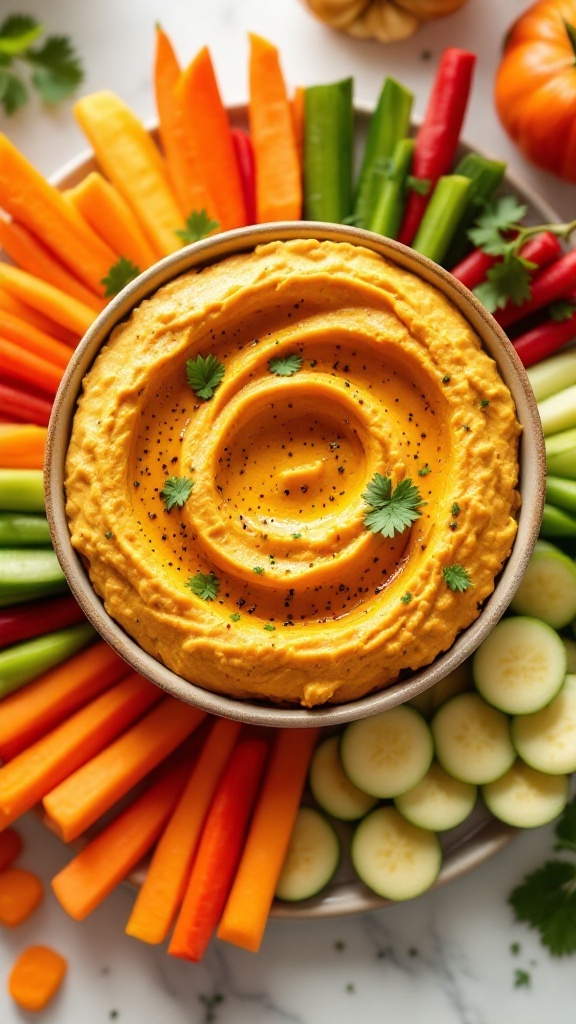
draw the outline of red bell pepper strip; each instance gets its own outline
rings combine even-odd
[[[430,182],[430,188],[426,196],[410,190],[399,236],[399,240],[408,246],[412,243],[437,179],[449,173],[453,165],[469,96],[476,57],[472,52],[457,48],[447,48],[442,55],[430,95],[424,119],[416,137],[412,174],[416,177]]]
[[[534,278],[531,285],[531,295],[530,299],[518,305],[508,301],[505,307],[497,311],[494,316],[498,323],[505,329],[537,311],[542,309],[560,299],[566,298],[576,290],[576,250],[572,250],[539,272]]]
[[[239,169],[247,216],[247,224],[256,224],[256,195],[255,162],[252,144],[249,134],[244,130],[238,127],[232,127],[231,132],[234,149]]]
[[[480,249],[476,249],[451,269],[451,273],[463,284],[468,288],[472,290],[484,280],[489,269],[499,261],[500,257],[492,256]],[[538,268],[542,268],[559,259],[563,252],[561,244],[558,239],[552,232],[545,231],[528,240],[521,250],[522,257],[537,264]]]
[[[0,609],[0,648],[28,639],[68,627],[84,621],[85,616],[73,595],[36,601],[17,606]]]
[[[47,427],[51,411],[51,402],[0,382],[0,415],[7,417],[12,422],[25,422]]]
[[[514,347],[524,366],[529,367],[550,356],[576,337],[576,311],[568,319],[561,321],[547,320],[543,323],[527,331],[513,340]]]
[[[263,772],[268,749],[267,741],[251,737],[240,740],[221,779],[206,820],[186,892],[167,952],[174,956],[193,961],[201,960],[221,916],[241,854],[249,819]]]

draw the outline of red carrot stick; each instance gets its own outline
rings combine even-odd
[[[231,127],[232,139],[240,173],[247,215],[247,224],[256,224],[256,190],[254,153],[249,133],[238,127]]]
[[[25,391],[0,382],[0,415],[4,416],[10,421],[29,423],[41,426],[48,426],[51,410],[51,403],[45,399],[30,394]]]
[[[480,249],[475,249],[451,270],[452,275],[468,288],[472,290],[484,280],[489,269],[499,261],[499,257],[489,255]],[[540,269],[559,259],[563,252],[561,244],[556,236],[548,230],[528,240],[521,250],[521,256],[526,259],[537,264]]]
[[[576,311],[568,319],[561,321],[547,320],[543,323],[527,331],[513,340],[514,347],[524,366],[529,367],[551,355],[576,337]]]
[[[0,648],[18,642],[71,626],[84,620],[84,614],[74,597],[69,595],[59,598],[51,598],[0,609]]]
[[[417,134],[412,169],[412,174],[431,183],[427,195],[422,195],[414,190],[410,191],[399,236],[400,241],[408,245],[412,243],[437,179],[448,173],[452,168],[467,105],[476,58],[473,53],[457,48],[447,48],[441,58],[422,124]]]
[[[494,315],[496,320],[504,329],[558,300],[565,298],[576,290],[576,250],[572,250],[539,272],[534,278],[531,284],[531,295],[530,299],[518,305],[508,302],[504,308],[497,311]]]

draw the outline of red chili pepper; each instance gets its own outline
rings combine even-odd
[[[0,648],[74,625],[83,621],[85,616],[74,597],[70,595],[60,598],[36,601],[0,610]]]
[[[476,58],[473,53],[457,48],[447,48],[443,53],[432,88],[423,122],[417,134],[411,173],[417,178],[430,181],[431,185],[427,195],[423,196],[413,190],[409,192],[403,222],[398,239],[408,246],[412,243],[436,182],[443,175],[449,173],[453,165],[469,95]]]
[[[479,249],[475,249],[450,271],[465,286],[472,290],[484,280],[489,269],[499,261],[499,257],[491,256]],[[521,256],[537,264],[539,268],[546,266],[559,259],[563,252],[562,247],[557,237],[548,230],[528,240],[521,250]]]
[[[247,215],[247,224],[256,224],[256,195],[255,162],[252,144],[249,134],[239,127],[233,127],[231,131],[232,139],[239,169]]]
[[[11,422],[15,421],[35,424],[41,426],[48,426],[51,410],[51,403],[14,387],[0,383],[0,415],[7,417]]]
[[[531,285],[531,298],[525,302],[519,305],[509,302],[505,307],[494,314],[495,318],[504,329],[543,308],[560,299],[564,299],[576,290],[576,250],[572,250],[538,273],[534,278]]]
[[[576,337],[576,311],[568,319],[561,321],[548,320],[517,337],[513,342],[514,347],[524,366],[529,367],[550,356]]]

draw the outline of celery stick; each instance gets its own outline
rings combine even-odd
[[[362,227],[368,227],[377,205],[387,161],[392,160],[397,143],[408,136],[410,128],[410,119],[413,101],[413,94],[394,79],[387,77],[384,83],[375,112],[371,117],[354,203],[354,223]]]
[[[32,549],[21,548],[0,549],[0,608],[41,597],[64,592],[67,588],[65,577],[53,550],[44,548]]]
[[[576,427],[576,383],[559,391],[538,403],[538,409],[544,434],[546,436]]]
[[[395,149],[389,176],[382,180],[381,189],[366,226],[370,230],[393,239],[397,238],[403,218],[407,189],[408,176],[410,171],[415,143],[413,139],[404,139],[399,141]]]
[[[544,504],[543,515],[540,530],[540,536],[544,538],[569,537],[576,537],[576,515],[573,515],[566,511],[548,503]]]
[[[0,547],[38,547],[52,544],[48,522],[45,516],[31,513],[11,512],[0,512]]]
[[[472,181],[466,205],[455,235],[442,264],[449,268],[454,267],[472,249],[472,244],[468,238],[467,233],[477,217],[482,206],[492,195],[504,177],[506,166],[505,162],[487,158],[475,153],[469,153],[462,158],[453,170],[453,174],[467,177]]]
[[[547,398],[569,386],[576,383],[576,349],[566,350],[541,361],[528,368],[527,374],[537,401]]]
[[[30,682],[45,672],[71,657],[92,642],[97,636],[95,629],[86,622],[13,645],[0,652],[0,699]]]
[[[551,435],[545,440],[547,470],[550,474],[571,479],[576,479],[576,427],[571,429]]]
[[[8,511],[35,512],[44,512],[43,474],[41,470],[13,469],[0,469],[0,509]]]
[[[353,110],[353,78],[346,78],[336,83],[307,87],[304,92],[304,207],[306,219],[342,223],[350,216],[352,209],[353,138],[354,131]]]
[[[546,501],[553,505],[572,513],[576,515],[576,480],[564,479],[558,476],[548,475],[546,479]]]
[[[439,177],[411,247],[436,262],[441,263],[458,227],[468,199],[471,183],[469,178],[459,175],[448,175]]]

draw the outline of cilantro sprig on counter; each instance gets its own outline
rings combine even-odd
[[[401,533],[421,515],[421,509],[425,504],[419,490],[409,478],[404,478],[393,489],[391,479],[376,472],[362,495],[363,500],[371,507],[364,518],[366,528],[375,533],[379,533],[391,539],[397,533]]]
[[[13,115],[29,101],[31,86],[47,104],[57,104],[69,96],[84,79],[84,70],[68,36],[53,35],[39,41],[44,32],[44,26],[31,16],[15,14],[7,17],[0,25],[0,104],[7,115]]]

